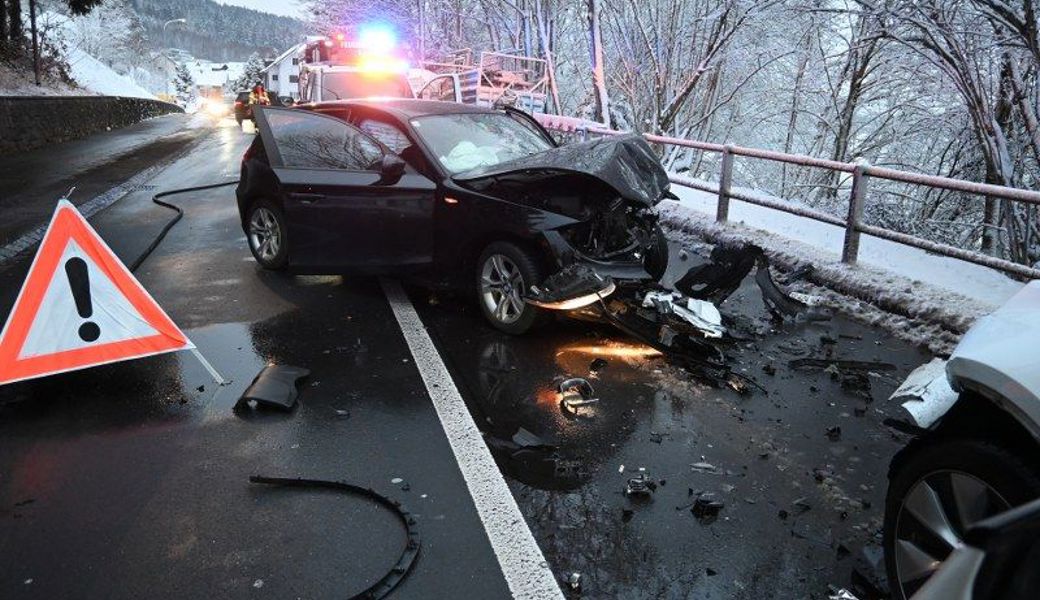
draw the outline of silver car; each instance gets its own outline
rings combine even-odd
[[[1003,591],[1002,585],[1030,585],[1030,598],[1040,597],[1040,544],[1035,543],[1040,505],[1034,502],[1029,510],[1011,511],[1040,497],[1040,281],[1033,281],[995,312],[979,320],[965,335],[947,362],[938,358],[914,371],[892,396],[903,401],[908,426],[919,435],[891,461],[885,514],[884,539],[886,566],[893,599],[1015,598],[1021,590]],[[1034,531],[1026,542],[1017,539],[1014,531]],[[1026,557],[1026,571],[1015,571]]]

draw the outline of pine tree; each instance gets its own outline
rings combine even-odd
[[[175,70],[175,77],[174,82],[177,98],[180,104],[185,105],[189,104],[195,98],[195,81],[190,71],[184,63],[178,63]]]
[[[249,58],[243,72],[242,76],[237,80],[233,84],[236,90],[243,90],[250,89],[259,83],[264,83],[264,77],[263,71],[267,65],[266,61],[261,57],[259,53],[253,53]]]

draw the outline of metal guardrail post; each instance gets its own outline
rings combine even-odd
[[[858,162],[852,173],[853,177],[852,188],[849,201],[849,208],[842,254],[842,262],[849,264],[855,264],[857,260],[860,242],[860,233],[859,228],[864,210],[864,203],[868,182],[868,178],[865,172],[866,165]]]
[[[716,221],[720,223],[725,223],[728,219],[730,192],[732,177],[733,155],[731,145],[725,145],[722,151],[722,156],[718,200]]]

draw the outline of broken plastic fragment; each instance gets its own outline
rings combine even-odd
[[[663,291],[649,291],[644,297],[641,305],[645,308],[655,308],[660,314],[675,314],[699,330],[708,338],[720,338],[726,332],[721,322],[721,315],[717,307],[708,301],[685,297],[678,293]]]
[[[657,484],[648,478],[645,472],[638,475],[628,480],[626,485],[625,494],[631,496],[647,496],[651,494],[656,490]]]
[[[311,373],[308,369],[284,365],[272,365],[263,368],[250,385],[243,393],[234,408],[239,410],[247,407],[250,401],[254,401],[258,407],[268,407],[287,411],[291,411],[295,405],[298,393],[296,387],[299,380],[306,377]]]
[[[601,276],[588,266],[577,263],[564,268],[548,278],[539,286],[532,286],[525,299],[527,303],[546,309],[557,310],[572,310],[593,304],[612,294],[616,288],[612,278]]]

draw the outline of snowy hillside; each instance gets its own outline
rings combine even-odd
[[[118,73],[105,65],[92,56],[77,48],[70,48],[67,57],[72,77],[82,88],[94,94],[101,95],[133,97],[151,99],[157,98],[152,94],[128,78]]]

